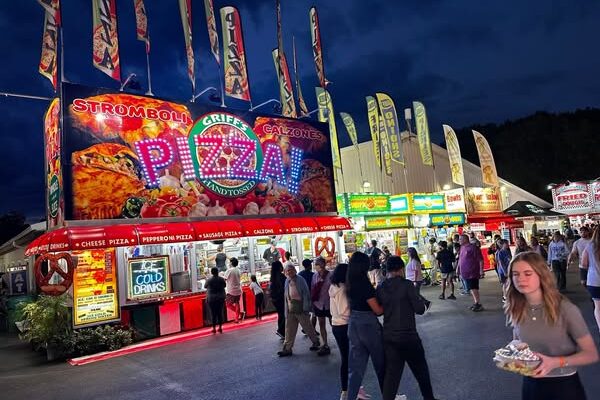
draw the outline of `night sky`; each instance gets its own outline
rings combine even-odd
[[[399,114],[415,100],[421,100],[427,108],[433,142],[442,141],[442,122],[458,128],[477,123],[498,122],[528,115],[536,111],[567,111],[600,105],[600,59],[597,42],[600,32],[600,3],[592,0],[568,1],[557,0],[505,1],[422,0],[418,1],[354,0],[281,0],[285,50],[291,67],[292,35],[296,38],[300,78],[304,95],[310,110],[316,107],[314,87],[318,82],[312,57],[308,10],[314,4],[319,12],[325,67],[336,112],[347,112],[354,116],[361,141],[369,139],[364,96],[386,91],[395,101]],[[32,222],[44,216],[44,176],[42,122],[47,102],[0,97],[0,161],[0,214],[14,209],[25,213]],[[34,0],[2,1],[0,14],[2,61],[0,91],[51,97],[54,93],[50,82],[38,73],[44,15],[43,9]],[[184,100],[191,98],[191,85],[187,76],[184,44],[177,0],[146,0],[151,46],[151,70],[154,95],[169,99]],[[278,97],[278,88],[271,50],[277,46],[275,0],[229,1],[214,0],[218,31],[220,32],[219,8],[226,5],[238,6],[243,24],[253,104]],[[61,0],[64,36],[65,78],[71,82],[119,89],[117,83],[91,65],[91,0]],[[136,39],[133,0],[116,0],[117,5],[122,77],[135,72],[146,91],[146,70],[144,44]],[[220,86],[217,67],[210,51],[202,0],[192,0],[193,33],[197,92],[209,86]],[[350,142],[338,116],[338,133],[342,146]],[[245,103],[227,98],[227,106],[247,109]],[[268,105],[261,111],[272,112]]]

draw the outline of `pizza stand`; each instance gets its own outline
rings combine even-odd
[[[75,328],[115,322],[134,327],[141,337],[152,337],[201,327],[209,321],[204,284],[220,244],[228,257],[238,257],[243,287],[242,306],[250,317],[254,312],[254,296],[247,286],[253,273],[266,289],[271,269],[262,258],[263,252],[274,241],[277,247],[292,252],[292,261],[323,254],[333,265],[338,259],[337,248],[342,232],[352,228],[348,219],[337,215],[329,137],[326,124],[260,115],[195,103],[186,104],[64,83],[60,102],[53,102],[46,116],[45,130],[48,232],[33,241],[26,249],[26,255],[35,257],[36,283],[42,293],[58,295],[69,291],[73,298],[73,323]]]

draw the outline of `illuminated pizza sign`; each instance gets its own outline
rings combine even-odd
[[[281,215],[336,212],[334,181],[329,133],[326,124],[311,120],[298,120],[277,116],[268,116],[206,104],[177,102],[65,83],[63,87],[64,177],[65,183],[60,195],[65,197],[65,216],[67,220],[86,220],[134,218],[198,218],[234,215]]]

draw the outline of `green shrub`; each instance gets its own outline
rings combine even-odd
[[[25,304],[20,308],[24,322],[23,327],[23,331],[20,335],[21,338],[31,342],[35,349],[51,346],[61,346],[65,338],[71,335],[72,330],[71,325],[71,312],[67,304],[67,299],[66,295],[58,296],[50,296],[40,295],[36,302]]]
[[[73,349],[72,353],[76,356],[86,355],[106,351],[112,351],[117,350],[132,343],[133,339],[131,330],[118,326],[105,325],[92,328],[83,328],[74,331],[72,335]]]

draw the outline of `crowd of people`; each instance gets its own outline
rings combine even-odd
[[[328,321],[340,354],[340,400],[370,398],[361,385],[370,358],[384,400],[404,399],[398,392],[405,363],[409,366],[417,381],[424,400],[435,400],[424,348],[416,328],[415,315],[426,313],[432,303],[421,295],[420,288],[426,280],[431,284],[440,283],[440,300],[455,300],[455,281],[473,299],[472,312],[483,311],[479,293],[479,282],[484,276],[484,262],[479,243],[472,235],[454,235],[451,242],[430,243],[433,250],[430,260],[435,260],[435,269],[425,271],[415,248],[409,248],[407,264],[399,257],[378,248],[376,240],[371,242],[368,251],[352,253],[347,263],[339,263],[333,271],[327,271],[325,259],[319,257],[313,261],[307,259],[302,262],[303,271],[298,274],[293,263],[272,262],[270,293],[278,315],[277,334],[283,338],[283,349],[277,353],[281,357],[291,357],[299,324],[311,343],[310,349],[322,357],[331,353],[326,330]],[[554,234],[548,250],[535,239],[528,245],[524,238],[518,238],[513,252],[507,240],[497,237],[488,255],[501,284],[503,305],[515,339],[526,342],[542,361],[532,375],[523,379],[522,400],[585,399],[586,395],[576,368],[598,361],[598,352],[580,310],[563,295],[566,282],[566,269],[570,263],[578,259],[581,277],[595,304],[594,314],[600,331],[600,230],[580,229],[581,236],[568,244],[559,232]],[[314,328],[318,322],[319,332]]]

